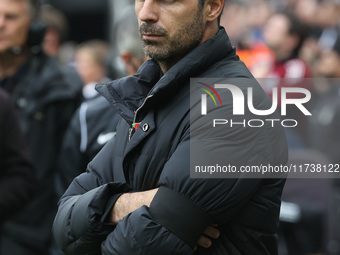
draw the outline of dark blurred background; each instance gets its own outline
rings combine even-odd
[[[91,39],[95,38],[109,40],[110,38],[109,28],[110,26],[110,18],[112,14],[110,7],[110,1],[106,0],[74,0],[70,1],[64,0],[48,0],[43,3],[48,3],[52,5],[64,13],[68,21],[69,29],[69,35],[68,40],[74,41],[78,43]]]

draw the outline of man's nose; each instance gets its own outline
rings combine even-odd
[[[159,17],[159,4],[157,0],[146,0],[144,1],[139,2],[141,3],[136,3],[136,11],[138,19],[141,21],[149,23],[154,23],[158,21]]]

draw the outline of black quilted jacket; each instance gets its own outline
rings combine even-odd
[[[209,140],[204,140],[205,135],[200,116],[194,116],[193,127],[190,128],[190,113],[200,112],[200,103],[190,103],[189,77],[253,77],[238,58],[223,28],[216,35],[196,48],[163,75],[157,63],[152,60],[147,61],[134,76],[115,81],[107,85],[99,85],[98,89],[107,99],[123,118],[118,127],[115,142],[109,142],[88,166],[87,173],[81,175],[74,180],[59,203],[59,210],[54,222],[54,234],[57,242],[67,254],[122,254],[126,255],[137,254],[162,255],[171,254],[218,254],[223,255],[234,254],[277,254],[277,232],[280,203],[280,198],[285,179],[249,179],[245,178],[201,179],[190,178],[190,142],[195,143],[205,142],[208,159],[214,146]],[[225,151],[225,159],[231,164],[238,164],[242,161],[248,164],[284,164],[287,159],[287,146],[282,129],[277,127],[271,128],[267,125],[263,128],[239,128],[221,135],[219,148]],[[106,223],[107,215],[120,193],[146,190],[160,187],[150,207],[143,206],[130,214],[116,225]],[[200,248],[194,252],[195,243],[207,225],[212,222],[217,223],[221,232],[220,236],[209,249]],[[271,101],[256,83],[254,89],[256,109],[270,109]],[[232,99],[213,112],[224,111],[230,115]],[[136,132],[131,132],[133,122],[141,123]],[[196,125],[200,132],[195,129]]]

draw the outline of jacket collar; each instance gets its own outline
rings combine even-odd
[[[127,77],[113,81],[107,84],[98,84],[96,87],[97,91],[105,97],[122,116],[129,122],[133,119],[134,113],[143,103],[146,97],[153,95],[153,103],[157,103],[174,94],[183,84],[188,83],[191,77],[200,77],[203,72],[209,68],[216,62],[235,52],[223,27],[221,27],[215,36],[201,44],[195,48],[171,68],[163,75],[160,67],[156,61],[152,59],[148,60],[141,66],[136,75]]]

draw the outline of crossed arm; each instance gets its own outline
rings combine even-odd
[[[209,225],[212,220],[206,220],[203,214],[208,214],[213,221],[222,224],[227,222],[246,205],[249,200],[262,184],[262,180],[240,179],[191,179],[189,171],[185,171],[189,168],[189,141],[183,141],[177,148],[170,159],[164,166],[158,183],[159,189],[133,193],[128,184],[119,181],[113,182],[112,172],[102,166],[113,166],[111,160],[111,148],[107,147],[90,163],[88,171],[75,179],[59,203],[59,208],[54,225],[54,231],[57,242],[66,254],[145,254],[194,254],[193,248],[197,245],[207,247],[211,246],[211,238],[217,237],[219,233],[216,227]],[[257,160],[270,157],[266,155],[259,156],[257,151],[250,147],[243,147],[249,142],[244,140],[253,140],[258,133],[255,132],[242,136],[243,140],[235,145],[233,139],[229,144],[227,139],[221,139],[221,147],[225,148],[225,155],[229,155],[231,162],[249,162],[257,164]],[[116,224],[106,224],[108,218]],[[215,151],[207,151],[207,158]],[[115,201],[113,207],[111,201]],[[108,146],[113,146],[109,142]],[[168,202],[169,197],[172,201]],[[201,224],[204,220],[208,221]]]
[[[142,206],[145,205],[149,207],[152,201],[158,190],[158,188],[150,190],[141,192],[129,193],[125,193],[118,198],[115,204],[112,209],[110,216],[110,222],[117,224],[121,220],[130,213]],[[205,248],[209,248],[212,244],[210,238],[216,239],[219,237],[220,233],[216,225],[210,225],[204,230],[204,235],[200,236],[199,240],[197,241],[197,245]]]

